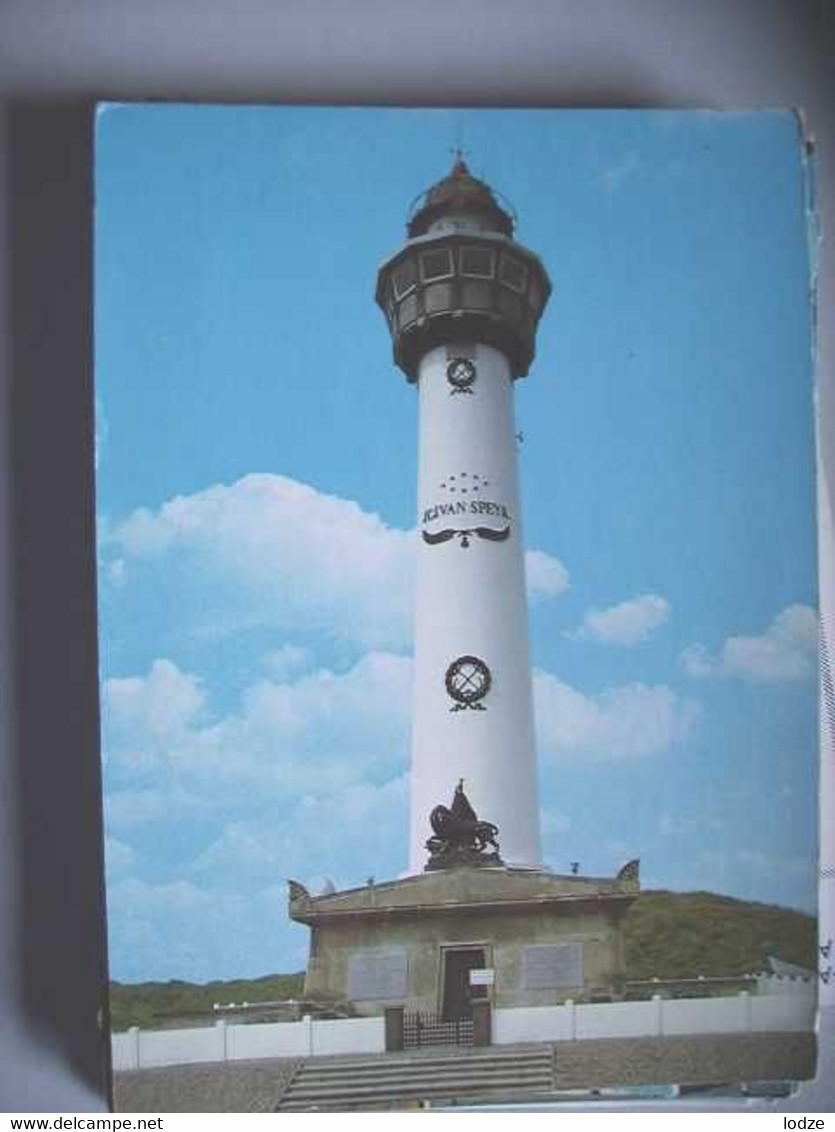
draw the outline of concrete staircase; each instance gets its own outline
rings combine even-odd
[[[275,1111],[346,1111],[418,1107],[422,1103],[470,1103],[506,1098],[539,1097],[552,1093],[554,1086],[554,1060],[552,1046],[539,1044],[480,1049],[449,1047],[356,1057],[338,1057],[310,1060],[304,1063],[281,1098]]]

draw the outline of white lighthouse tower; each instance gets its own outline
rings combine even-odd
[[[639,861],[631,860],[613,877],[562,876],[542,867],[513,388],[533,360],[536,327],[552,288],[539,258],[513,240],[513,219],[486,184],[473,177],[459,157],[448,176],[423,195],[410,217],[407,243],[380,268],[376,296],[391,329],[395,360],[419,392],[418,552],[409,875],[314,897],[300,882],[289,882],[288,915],[311,930],[305,994],[323,1001],[349,1001],[357,1014],[386,1014],[386,1049],[400,1049],[434,1032],[430,1020],[471,1022],[473,1044],[489,1044],[492,1007],[541,1006],[622,995],[625,979],[623,917],[639,891]],[[425,1013],[429,1028],[405,1035],[405,1008]]]
[[[430,811],[449,799],[460,778],[475,811],[498,827],[502,861],[510,867],[541,868],[537,776],[513,389],[515,379],[526,375],[533,356],[536,326],[552,289],[541,261],[513,239],[514,220],[485,183],[473,177],[459,156],[450,174],[424,195],[408,222],[408,242],[380,269],[377,296],[392,332],[395,360],[419,392],[418,548],[410,821],[410,872],[419,873],[426,866]]]

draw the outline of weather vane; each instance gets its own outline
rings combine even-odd
[[[463,144],[463,129],[462,124],[459,119],[455,124],[455,145],[450,147],[450,152],[457,163],[462,161],[468,155],[468,151]]]

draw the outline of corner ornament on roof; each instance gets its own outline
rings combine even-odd
[[[289,901],[291,905],[304,904],[310,902],[310,894],[306,887],[299,882],[288,878],[287,882],[289,893]]]
[[[622,887],[624,891],[638,891],[640,884],[640,859],[636,858],[629,861],[620,869],[617,875],[617,880]]]

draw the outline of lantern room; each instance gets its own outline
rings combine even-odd
[[[525,376],[534,357],[536,328],[551,291],[549,278],[539,258],[512,239],[514,221],[510,213],[499,205],[490,187],[473,177],[460,157],[450,174],[420,198],[408,222],[409,241],[379,271],[376,299],[387,319],[393,341],[395,363],[415,382],[420,358],[437,345],[458,342],[479,342],[499,348],[509,359],[514,377]]]

